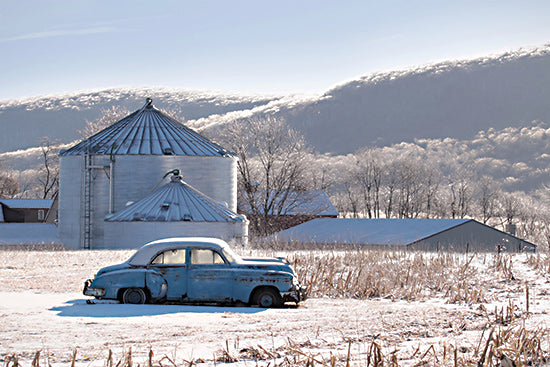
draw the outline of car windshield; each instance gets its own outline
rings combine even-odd
[[[137,252],[133,252],[135,253],[131,255],[131,257],[125,262],[132,263],[133,263],[136,257],[140,255],[137,255],[139,251],[135,251]]]
[[[235,253],[234,252],[231,248],[227,247],[223,247],[222,250],[223,253],[227,260],[228,261],[233,263],[236,262],[240,262],[241,260],[240,256]]]

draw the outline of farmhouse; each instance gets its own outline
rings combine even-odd
[[[235,213],[237,205],[237,184],[236,157],[220,146],[168,116],[153,106],[148,98],[146,104],[140,109],[60,154],[59,231],[59,235],[64,245],[71,248],[97,249],[101,248],[138,247],[146,242],[142,236],[145,229],[135,230],[136,220],[131,227],[128,222],[117,218],[122,218],[128,204],[135,203],[148,196],[162,181],[168,172],[179,169],[185,178],[185,182],[204,195]],[[158,227],[152,232],[160,237],[173,234],[180,224],[178,235],[183,236],[189,235],[187,222],[184,216],[170,222],[170,230],[166,232]],[[230,234],[219,228],[211,233],[227,239]],[[148,228],[159,220],[140,224]],[[243,231],[237,235],[246,240],[247,231]],[[223,221],[217,224],[227,228],[227,222]],[[112,239],[126,237],[123,243]],[[162,223],[161,228],[168,228],[167,223]],[[201,219],[195,216],[195,224]],[[243,220],[240,225],[248,225]]]
[[[42,199],[0,199],[0,246],[11,245],[60,245],[61,243],[58,236],[56,223],[55,225],[57,211],[56,200]]]
[[[0,199],[0,222],[13,223],[42,223],[47,221],[54,222],[54,215],[48,215],[55,200],[43,199]]]
[[[290,244],[337,245],[356,245],[388,249],[403,249],[410,250],[471,252],[475,251],[482,252],[502,251],[517,252],[536,252],[537,246],[531,243],[471,219],[342,219],[322,218],[310,221],[268,237],[268,239]]]

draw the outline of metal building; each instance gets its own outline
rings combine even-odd
[[[60,154],[59,234],[66,247],[91,249],[96,248],[105,248],[113,244],[105,242],[105,217],[126,207],[128,203],[137,201],[145,197],[167,172],[177,167],[183,172],[187,183],[217,202],[226,203],[229,209],[236,212],[237,175],[236,170],[237,158],[218,145],[183,125],[154,107],[148,98],[146,104],[140,109]]]
[[[170,178],[170,182],[152,191],[149,195],[114,214],[107,216],[105,226],[105,243],[107,248],[135,248],[151,241],[166,237],[199,236],[215,237],[228,241],[234,241],[241,245],[246,244],[248,235],[248,222],[245,216],[236,214],[224,205],[216,202],[184,182],[181,176],[175,175]]]
[[[364,219],[323,218],[310,221],[271,236],[267,239],[292,244],[323,245],[353,245],[383,249],[435,251],[473,252],[536,252],[537,246],[529,242],[471,219]]]

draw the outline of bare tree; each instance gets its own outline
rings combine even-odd
[[[268,116],[263,118],[255,118],[239,120],[227,126],[221,137],[221,143],[238,155],[239,160],[237,164],[239,176],[240,197],[247,205],[253,230],[258,234],[266,235],[278,229],[276,224],[281,216],[291,212],[301,198],[294,193],[303,191],[305,180],[303,176],[306,170],[306,157],[308,150],[304,138],[297,132],[289,127],[282,119]]]
[[[495,216],[496,212],[496,203],[498,188],[498,186],[495,181],[491,178],[487,176],[483,176],[478,182],[478,197],[477,202],[480,213],[482,223],[486,224],[491,218]]]
[[[40,144],[41,154],[41,167],[38,173],[37,180],[40,186],[40,192],[42,199],[51,199],[59,192],[59,159],[55,145],[48,137],[43,137]]]
[[[499,215],[503,222],[501,223],[504,227],[507,224],[512,225],[515,218],[519,215],[521,206],[521,200],[516,193],[503,193],[500,198],[499,203]]]
[[[398,170],[393,168],[393,163],[389,163],[391,164],[386,165],[386,172],[384,176],[385,200],[386,203],[384,212],[386,218],[391,218],[394,214],[395,194],[398,189],[399,178],[399,174]]]
[[[356,179],[363,192],[363,200],[365,205],[366,215],[370,218],[379,218],[380,214],[380,193],[382,178],[382,165],[373,150],[368,149],[361,152],[357,155]]]
[[[19,187],[18,182],[7,174],[0,172],[0,198],[13,198],[18,192]]]
[[[346,203],[348,204],[346,212],[350,212],[353,218],[359,218],[359,210],[360,204],[359,195],[354,184],[349,182],[345,182],[346,198],[347,198]]]
[[[78,132],[82,138],[87,138],[102,130],[107,127],[123,118],[129,114],[129,111],[125,108],[118,106],[113,106],[109,108],[104,108],[100,110],[100,115],[97,119],[93,120],[87,120],[85,125],[83,129]]]
[[[470,208],[473,196],[472,191],[472,185],[473,179],[471,173],[465,170],[461,170],[455,173],[455,176],[449,184],[450,196],[450,206],[452,218],[463,218],[470,214]]]
[[[355,169],[357,160],[354,155],[340,156],[333,156],[329,154],[311,156],[313,157],[308,158],[305,174],[303,179],[307,180],[306,187],[318,190],[322,190],[329,194],[332,204],[344,217],[350,214],[354,217],[358,217],[361,204],[361,200],[358,193],[355,176]]]
[[[432,171],[421,162],[410,157],[400,157],[388,163],[385,167],[386,175],[385,181],[388,186],[387,192],[393,194],[387,198],[387,207],[395,207],[393,214],[389,211],[389,215],[394,215],[400,218],[415,218],[421,216],[426,210],[426,203],[435,195],[433,181],[429,173]],[[429,183],[426,179],[429,178]]]
[[[425,188],[424,190],[425,200],[425,209],[426,217],[430,218],[435,207],[437,203],[438,196],[442,179],[442,174],[437,167],[426,164],[423,171],[424,184]]]

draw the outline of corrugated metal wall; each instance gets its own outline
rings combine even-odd
[[[82,201],[81,196],[81,191],[84,175],[84,156],[69,156],[60,158],[60,181],[58,223],[59,236],[63,244],[70,248],[80,248],[81,223],[81,215],[82,217],[81,205]]]
[[[159,239],[169,237],[183,237],[196,236],[220,238],[228,242],[233,241],[240,245],[246,245],[248,238],[248,222],[105,222],[105,239],[103,247],[96,248],[138,248],[148,242]]]
[[[470,221],[407,246],[411,250],[435,251],[478,252],[535,252],[536,248],[532,244],[490,227],[475,221]]]
[[[216,201],[226,203],[230,209],[236,212],[237,180],[236,157],[170,156],[139,156],[129,155],[127,156],[116,156],[114,178],[115,176],[115,193],[114,208],[115,212],[125,207],[128,201],[136,201],[145,197],[162,178],[164,174],[174,169],[179,169],[184,181],[195,188]]]
[[[114,156],[113,212],[124,208],[128,202],[138,201],[148,194],[161,180],[166,173],[174,169],[180,169],[184,180],[189,184],[216,201],[226,203],[230,209],[236,212],[237,184],[236,157],[173,156],[155,155],[128,155],[126,156]],[[84,206],[85,156],[79,155],[71,156],[67,155],[60,158],[59,232],[60,237],[65,246],[72,248],[82,248]],[[92,172],[91,189],[92,196],[91,201],[91,237],[90,248],[106,248],[104,217],[109,213],[110,179],[110,172],[108,168],[102,169],[95,168]],[[93,166],[109,166],[110,157],[105,155],[93,156]]]

